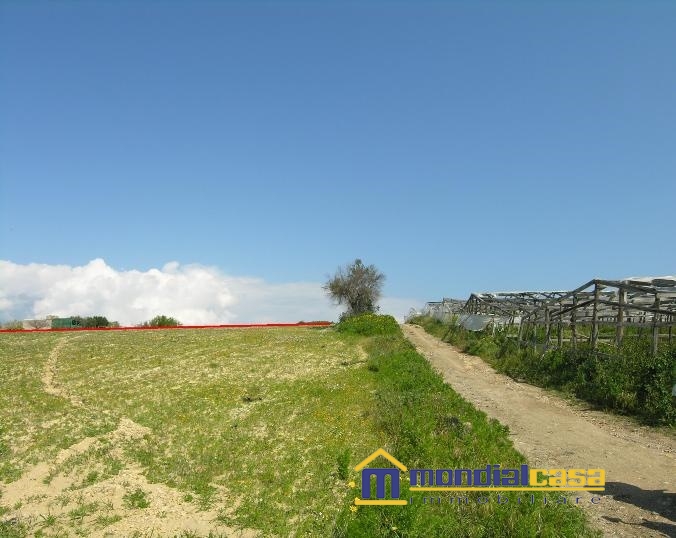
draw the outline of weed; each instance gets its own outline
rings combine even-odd
[[[84,503],[80,504],[75,508],[68,513],[69,517],[73,520],[82,520],[87,516],[95,512],[98,508],[98,503],[94,502],[89,503]]]
[[[118,474],[124,468],[124,464],[118,459],[113,457],[104,457],[105,472],[107,475],[114,476]]]
[[[49,527],[55,525],[57,521],[57,517],[53,514],[49,513],[51,514],[45,515],[41,515],[42,523],[43,527]]]
[[[342,451],[337,457],[337,468],[338,476],[341,480],[345,480],[348,478],[350,470],[350,464],[351,452],[349,448]]]
[[[105,527],[113,524],[123,519],[121,516],[117,514],[106,515],[100,514],[102,515],[97,516],[95,520],[96,525],[101,527]]]
[[[0,465],[0,482],[4,482],[7,483],[12,482],[20,478],[22,473],[21,468],[8,462],[2,462]]]
[[[16,521],[0,521],[0,537],[5,538],[26,538],[28,535],[28,529],[25,523]]]
[[[125,507],[129,508],[142,509],[146,508],[151,505],[148,499],[147,500],[146,493],[140,488],[138,488],[132,492],[127,492],[123,497]]]
[[[90,471],[84,479],[82,485],[82,487],[86,487],[93,484],[98,480],[100,475],[98,471]]]
[[[8,445],[2,440],[3,431],[1,427],[0,428],[0,458],[5,458],[9,456],[10,454],[10,449]]]
[[[70,503],[70,497],[69,495],[65,493],[61,493],[55,497],[55,501],[63,508],[64,507]]]
[[[230,524],[232,521],[232,519],[228,512],[224,510],[220,510],[215,520],[223,524]]]

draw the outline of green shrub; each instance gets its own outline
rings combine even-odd
[[[364,336],[389,335],[398,334],[400,330],[398,323],[391,315],[380,315],[372,313],[365,313],[363,314],[346,317],[336,325],[336,329],[341,332]]]
[[[673,377],[673,370],[676,363],[676,346],[670,348],[666,348],[654,356],[646,355],[640,377],[639,388],[637,392],[637,405],[642,408],[644,417],[651,422],[659,423],[676,424],[676,406],[671,392],[672,386],[676,381]]]
[[[157,315],[152,319],[141,324],[141,326],[152,327],[169,327],[178,326],[182,324],[176,319],[172,317],[164,315]]]

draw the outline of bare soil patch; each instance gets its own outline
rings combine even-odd
[[[25,471],[19,479],[0,488],[2,503],[13,509],[2,517],[4,521],[28,523],[31,530],[39,530],[44,536],[59,535],[62,531],[75,529],[80,533],[95,537],[129,536],[138,533],[165,536],[188,532],[204,535],[214,532],[229,536],[249,537],[258,535],[258,531],[231,528],[222,523],[233,508],[224,503],[211,509],[200,509],[185,493],[162,484],[149,482],[142,467],[126,458],[124,448],[131,443],[142,443],[153,431],[123,416],[116,429],[100,437],[86,437],[73,445],[60,451],[54,458],[37,463]],[[44,392],[68,400],[73,406],[82,408],[84,404],[79,397],[71,393],[58,381],[59,361],[66,345],[79,336],[61,338],[51,351],[44,366],[41,378]],[[225,500],[230,497],[224,487],[218,486],[221,498]],[[106,465],[115,467],[109,477],[106,472]],[[129,499],[137,499],[136,506]]]
[[[225,526],[218,520],[228,508],[201,510],[186,498],[185,494],[164,484],[150,483],[144,475],[141,467],[124,459],[122,447],[124,443],[141,441],[151,430],[123,417],[117,429],[99,438],[89,437],[60,452],[53,460],[38,463],[26,471],[20,479],[5,486],[2,492],[2,501],[15,508],[2,519],[26,522],[33,528],[40,528],[45,535],[57,534],[66,529],[77,529],[91,537],[128,536],[137,532],[171,536],[187,531],[201,535],[216,532],[231,536],[249,537],[258,535],[256,531],[238,530]],[[108,455],[121,459],[122,470],[107,479],[87,485],[87,477],[98,469],[102,456]],[[149,505],[141,508],[129,504],[128,499],[131,494],[143,491],[143,500]]]

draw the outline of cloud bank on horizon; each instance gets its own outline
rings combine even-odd
[[[0,259],[0,323],[13,319],[42,318],[48,315],[64,316],[77,315],[103,315],[124,325],[134,325],[160,314],[173,316],[185,324],[212,324],[258,322],[287,322],[337,319],[341,309],[332,304],[322,288],[322,284],[312,282],[270,283],[258,278],[229,276],[217,268],[195,264],[166,263],[161,269],[137,270],[118,270],[108,265],[103,259],[97,258],[82,266],[38,264],[19,264]],[[401,319],[416,302],[409,299],[384,297],[380,302],[381,311]]]

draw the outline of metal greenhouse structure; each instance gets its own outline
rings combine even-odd
[[[529,291],[474,293],[459,307],[460,301],[452,299],[427,303],[424,313],[443,321],[454,316],[462,326],[470,330],[480,330],[489,325],[505,327],[522,344],[529,344],[546,349],[551,346],[562,346],[565,341],[574,347],[583,342],[587,343],[594,349],[602,342],[619,346],[625,338],[650,338],[653,354],[663,342],[673,345],[676,322],[676,276],[660,277],[644,277],[615,280],[594,279],[570,291]]]

